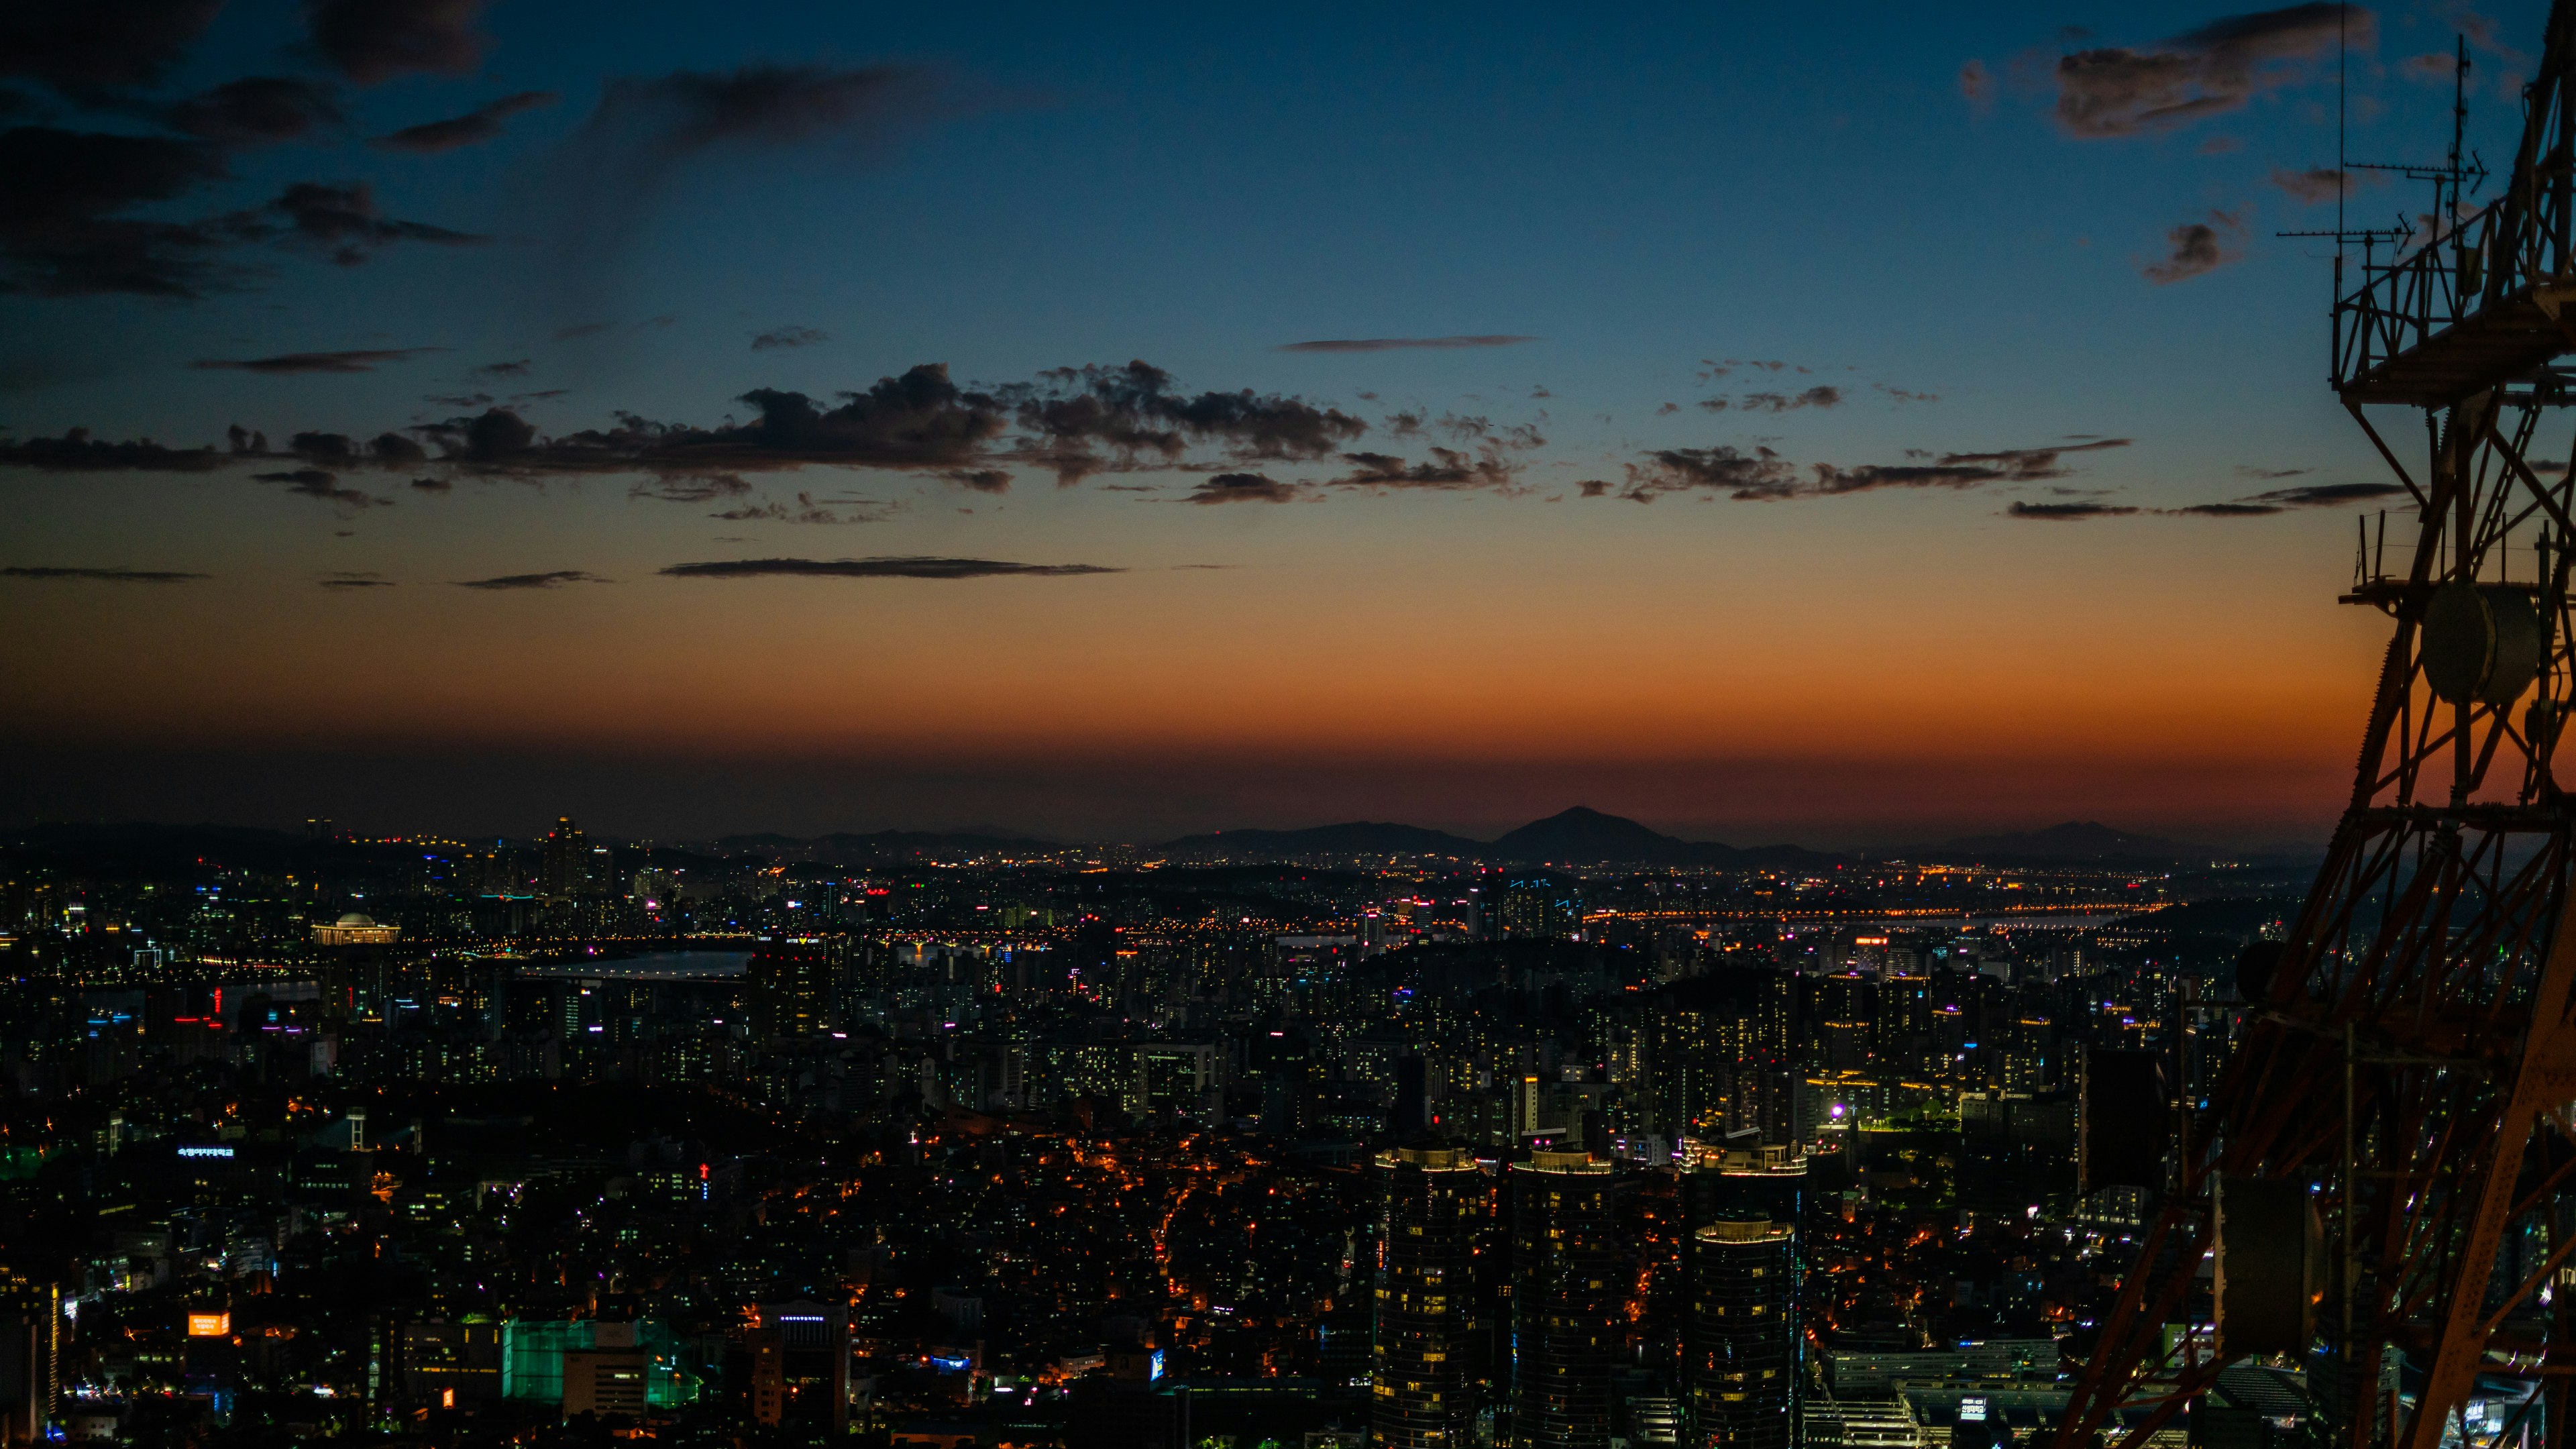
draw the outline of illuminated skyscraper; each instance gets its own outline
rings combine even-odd
[[[42,1444],[60,1385],[60,1327],[62,1319],[59,1289],[0,1268],[0,1445]]]
[[[1383,1211],[1375,1302],[1371,1444],[1392,1449],[1458,1449],[1473,1442],[1472,1341],[1478,1327],[1470,1281],[1475,1234],[1487,1212],[1487,1183],[1468,1149],[1400,1148],[1376,1156],[1383,1178]]]
[[[827,1029],[837,959],[834,945],[822,939],[801,936],[764,938],[748,965],[754,1035],[766,1039],[802,1036]]]
[[[559,899],[583,895],[589,892],[591,854],[584,835],[569,817],[562,817],[542,841],[542,894]]]
[[[1800,1400],[1799,1286],[1803,1273],[1801,1231],[1807,1163],[1780,1146],[1734,1150],[1707,1149],[1683,1174],[1692,1303],[1685,1354],[1695,1444],[1707,1449],[1786,1449],[1795,1442]]]
[[[1512,1171],[1513,1223],[1513,1444],[1521,1449],[1605,1449],[1611,1425],[1610,1380],[1616,1353],[1615,1323],[1621,1316],[1621,1265],[1612,1200],[1612,1166],[1581,1152],[1539,1150]]]

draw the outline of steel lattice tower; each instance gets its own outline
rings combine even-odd
[[[2337,260],[2333,386],[2413,500],[2414,539],[2364,536],[2350,602],[2382,609],[2394,622],[2346,813],[2208,1107],[2189,1116],[2168,1189],[2057,1430],[2053,1449],[2143,1444],[2252,1349],[2301,1357],[2317,1404],[2316,1441],[2343,1449],[2440,1449],[2447,1435],[2471,1445],[2576,1444],[2567,1389],[2576,1364],[2576,1232],[2576,940],[2568,884],[2576,863],[2576,805],[2552,777],[2552,758],[2576,685],[2567,602],[2576,470],[2530,459],[2543,423],[2576,400],[2556,359],[2576,348],[2576,254],[2569,249],[2576,124],[2568,108],[2576,0],[2555,0],[2512,174],[2502,195],[2475,214],[2460,213],[2455,145],[2448,216],[2413,250],[2364,250],[2356,289]],[[2271,1201],[2314,1210],[2305,1321],[2288,1333],[2231,1332],[2223,1286],[2213,1342],[2202,1260],[2220,1247],[2222,1204],[2256,1201],[2269,1183]],[[2367,408],[2420,412],[2427,460],[2411,471]]]

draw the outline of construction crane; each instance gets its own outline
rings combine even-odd
[[[2233,1364],[2301,1370],[2313,1411],[2299,1436],[2324,1449],[2576,1444],[2576,1035],[2576,808],[2551,765],[2576,689],[2567,589],[2576,536],[2570,465],[2534,457],[2543,428],[2576,402],[2560,359],[2576,348],[2576,255],[2570,247],[2576,0],[2555,0],[2509,179],[2485,207],[2462,209],[2454,145],[2451,199],[2407,245],[2364,247],[2350,279],[2338,244],[2331,383],[2412,504],[2364,528],[2348,603],[2382,610],[2393,623],[2348,802],[2309,895],[2274,956],[2251,955],[2238,974],[2247,999],[2239,1045],[2201,1108],[2182,1094],[2179,1130],[2135,1264],[2102,1317],[2053,1449],[2140,1445],[2180,1424]],[[2400,412],[2421,414],[2424,451],[2415,454]]]

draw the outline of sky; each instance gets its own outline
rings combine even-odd
[[[1893,844],[2080,818],[2232,846],[2318,841],[2343,802],[2387,622],[2345,606],[2356,528],[2396,487],[2325,383],[2333,242],[2292,230],[2421,225],[2425,188],[2350,163],[2435,161],[2448,143],[2454,44],[2468,44],[2471,148],[2507,168],[2545,6],[2121,6],[1061,8],[515,3],[511,0],[38,0],[0,16],[0,738],[0,818],[196,820],[525,835],[567,812],[611,836],[977,827],[1099,841],[1374,817],[1487,835],[1577,802],[1731,843]]]

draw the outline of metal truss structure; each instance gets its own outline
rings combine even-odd
[[[2576,687],[2568,602],[2576,468],[2534,460],[2543,428],[2576,398],[2556,360],[2576,349],[2576,256],[2570,236],[2576,124],[2567,93],[2576,52],[2576,0],[2555,0],[2505,192],[2471,216],[2459,211],[2455,146],[2450,211],[2412,251],[2362,255],[2358,286],[2348,291],[2338,256],[2332,384],[2412,500],[2413,538],[2365,530],[2349,602],[2379,608],[2394,621],[2348,803],[2315,884],[2250,1007],[2238,1048],[2205,1108],[2187,1114],[2169,1180],[2053,1439],[2053,1449],[2141,1445],[2204,1397],[2227,1365],[2277,1353],[2304,1370],[2317,1411],[2306,1436],[2323,1449],[2576,1444],[2576,995],[2576,808],[2551,766]],[[2231,1183],[2292,1184],[2314,1216],[2310,1238],[2264,1249],[2310,1255],[2292,1334],[2231,1333],[2225,1210]],[[2380,424],[2368,408],[2420,412],[2427,449],[2412,471]]]

